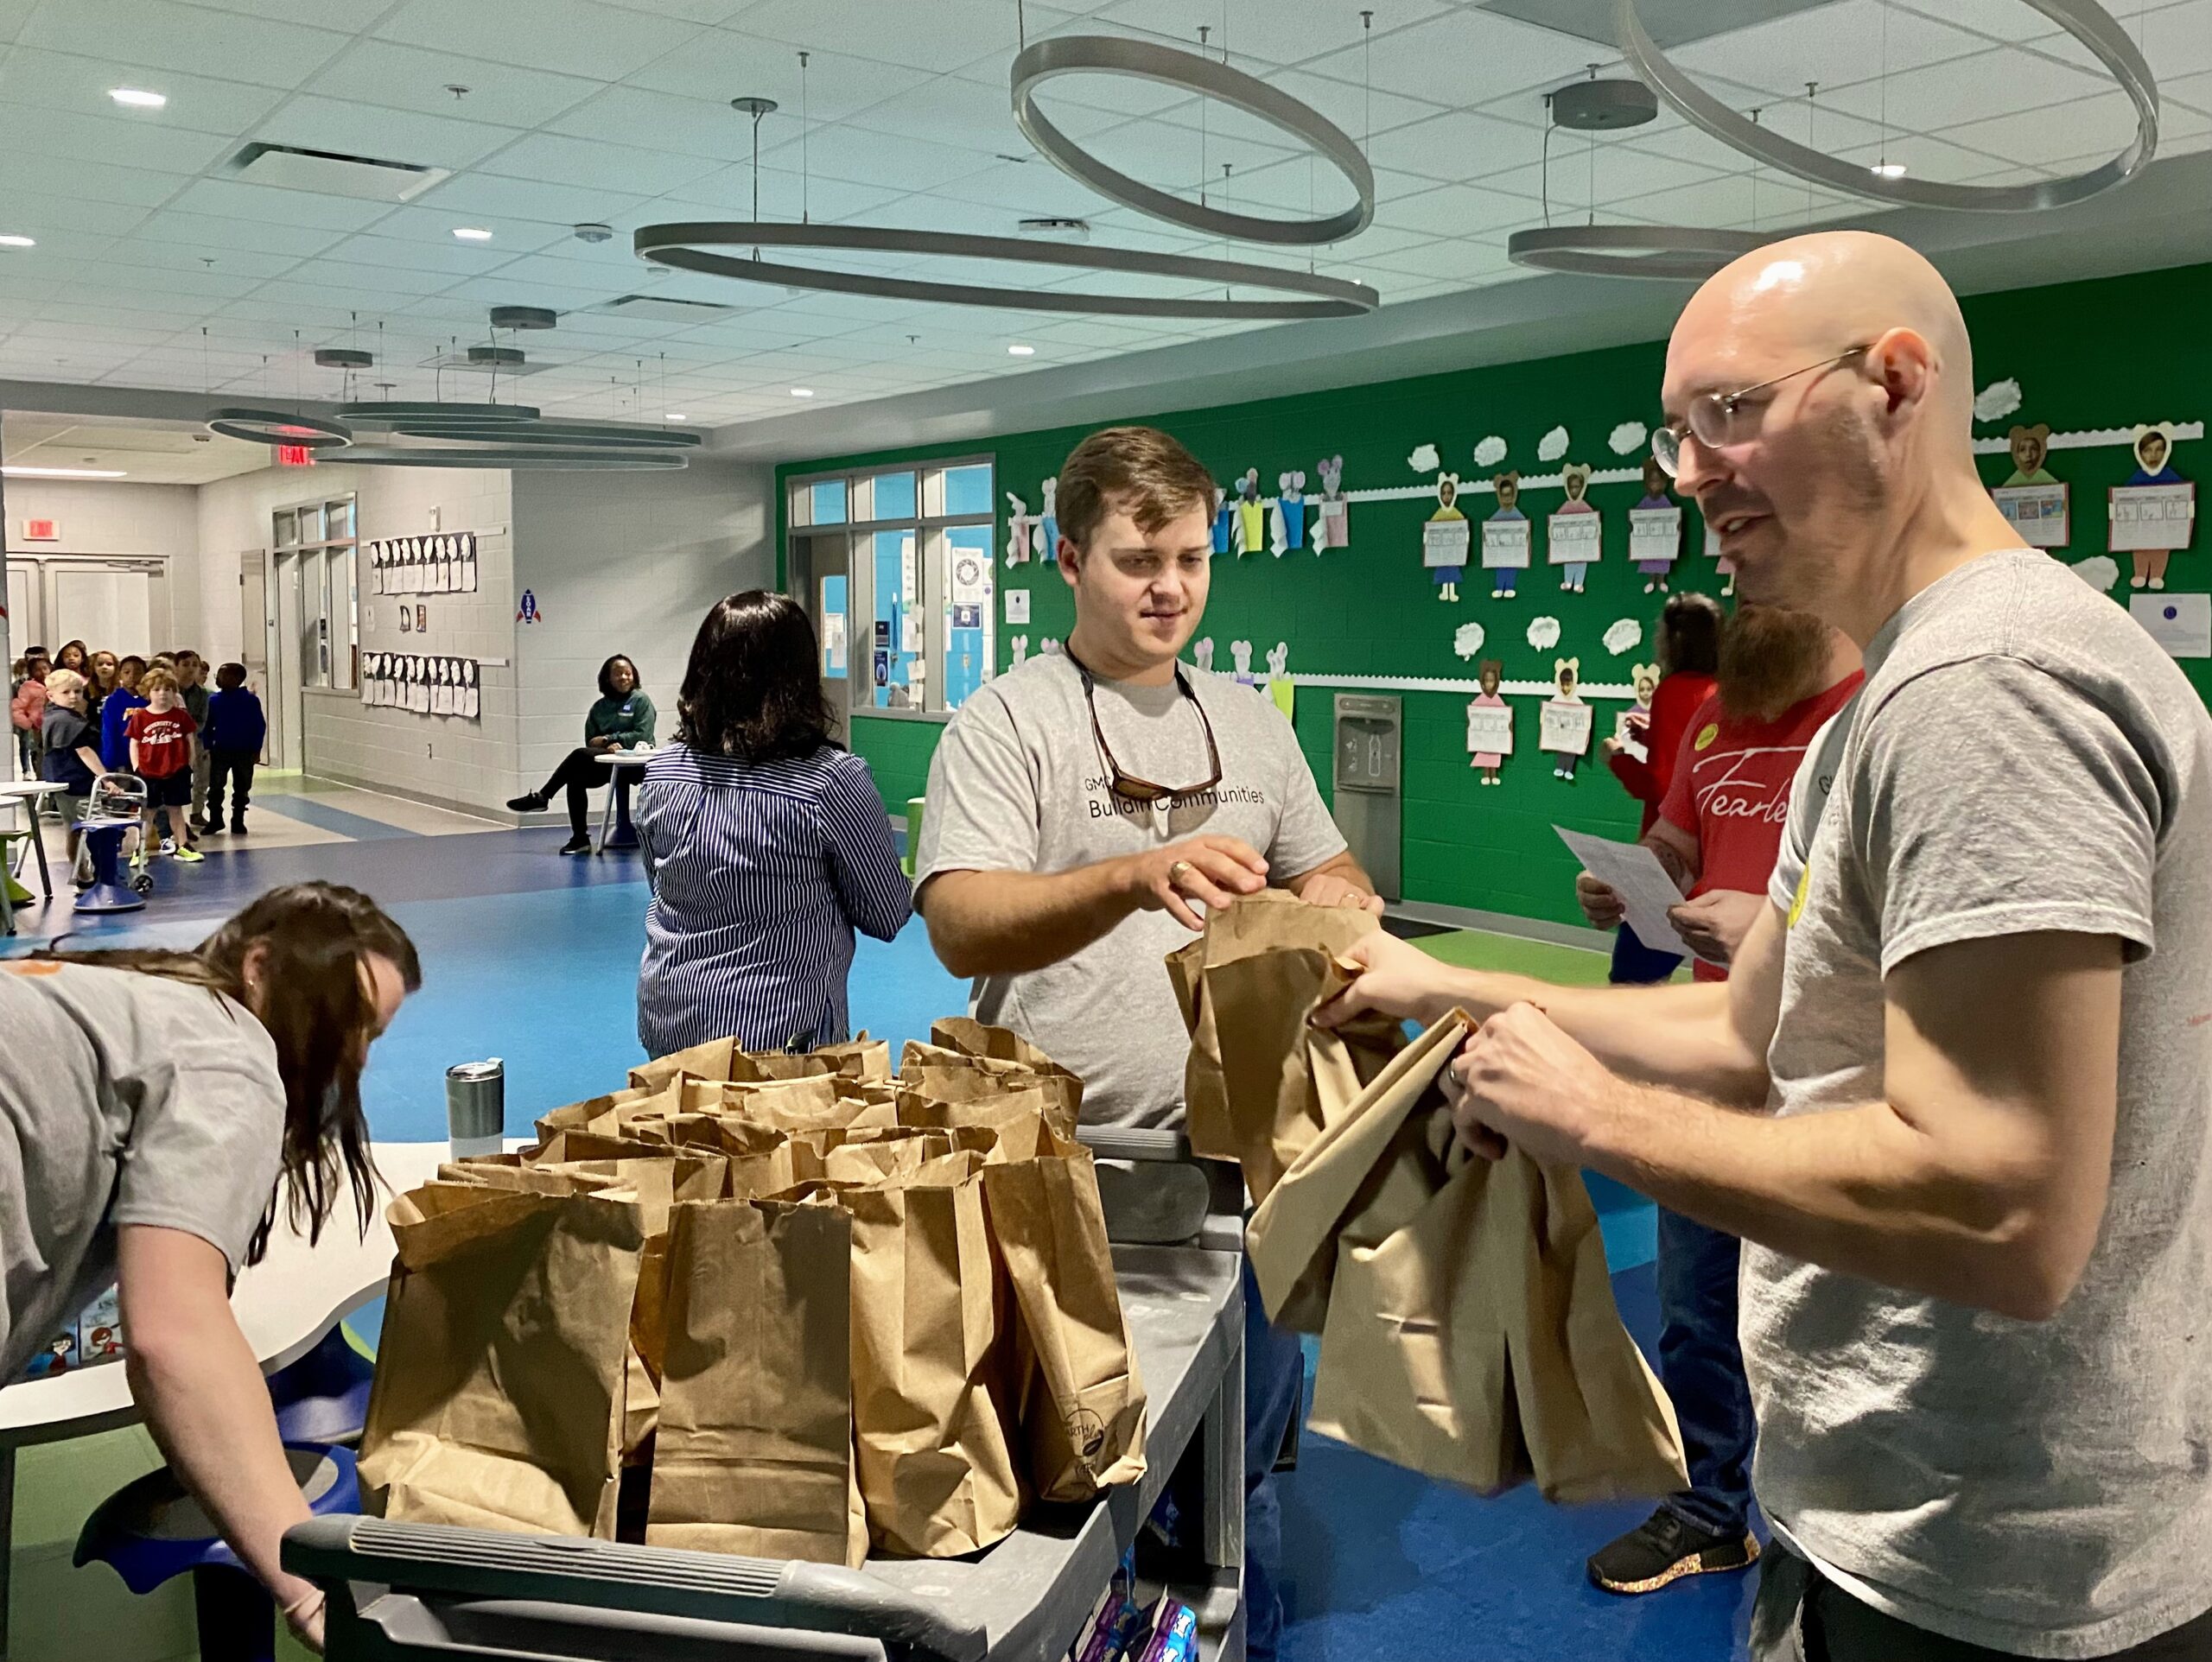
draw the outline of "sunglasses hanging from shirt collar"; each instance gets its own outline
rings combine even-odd
[[[1129,801],[1147,805],[1197,796],[1219,785],[1223,773],[1216,738],[1205,708],[1179,663],[1174,668],[1175,684],[1198,713],[1207,746],[1209,773],[1203,781],[1182,787],[1163,786],[1126,772],[1116,759],[1103,730],[1095,701],[1095,676],[1064,646],[1063,650],[1081,676],[1095,739],[1109,771],[1111,794]]]

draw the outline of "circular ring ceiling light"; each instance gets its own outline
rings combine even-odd
[[[1508,238],[1507,253],[1515,263],[1535,270],[1601,276],[1704,281],[1730,262],[1774,240],[1770,235],[1709,228],[1624,225],[1599,225],[1577,227],[1547,227],[1514,232]]]
[[[338,413],[346,420],[368,423],[396,423],[404,422],[416,426],[509,424],[537,421],[540,415],[538,409],[516,404],[401,401],[353,403],[340,406]]]
[[[314,449],[349,447],[353,441],[353,430],[343,422],[257,407],[224,407],[212,412],[205,424],[209,432],[251,443],[301,447]]]
[[[1736,113],[1707,93],[1666,58],[1642,24],[1636,0],[1615,0],[1615,26],[1619,48],[1638,76],[1692,124],[1739,152],[1802,179],[1858,197],[1888,204],[1970,211],[2026,212],[2066,206],[2125,182],[2152,157],[2158,139],[2159,105],[2154,77],[2130,36],[2095,0],[2022,0],[2058,25],[2100,60],[2135,106],[2138,130],[2128,145],[2112,159],[2084,173],[2015,186],[1975,186],[1878,175],[1871,169],[1795,143]]]
[[[436,447],[354,447],[345,459],[349,465],[464,468],[493,467],[518,470],[576,471],[669,471],[686,468],[689,456],[675,449],[633,450],[532,448],[529,446],[501,446]]]
[[[1013,111],[1019,128],[1035,149],[1066,173],[1110,200],[1139,213],[1213,237],[1278,245],[1330,244],[1357,234],[1372,221],[1376,207],[1375,178],[1367,159],[1348,135],[1308,105],[1224,62],[1158,43],[1116,36],[1065,35],[1039,40],[1020,52],[1010,72]],[[1144,184],[1109,165],[1078,145],[1038,110],[1036,89],[1052,79],[1081,73],[1150,80],[1226,105],[1300,141],[1343,174],[1357,193],[1356,206],[1332,216],[1288,220],[1243,214],[1192,201]]]
[[[752,221],[668,223],[641,227],[633,236],[637,255],[677,269],[804,290],[837,292],[913,301],[1090,315],[1272,320],[1356,316],[1376,310],[1381,297],[1367,285],[1313,274],[1198,257],[1048,244],[1009,238],[867,226]],[[1278,300],[1199,299],[1016,289],[887,276],[702,252],[702,246],[789,247],[986,260],[1128,273],[1263,289],[1308,298]]]
[[[476,441],[502,445],[518,444],[588,446],[619,449],[677,450],[696,447],[703,443],[703,433],[675,428],[642,428],[632,426],[556,421],[542,421],[525,424],[394,422],[390,430],[397,436]]]

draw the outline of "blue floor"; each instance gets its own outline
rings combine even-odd
[[[198,867],[157,863],[156,895],[146,911],[89,923],[77,944],[188,943],[267,886],[311,877],[353,885],[377,897],[411,935],[423,957],[425,984],[377,1046],[363,1088],[376,1136],[424,1141],[444,1135],[443,1070],[452,1063],[497,1055],[506,1062],[509,1133],[525,1134],[536,1114],[615,1087],[643,1053],[635,1039],[634,988],[646,891],[634,856],[561,859],[559,829],[425,837],[375,822],[324,823],[359,817],[304,798],[279,810],[360,840],[277,851],[215,846]],[[1550,1507],[1528,1489],[1489,1500],[1420,1478],[1319,1437],[1306,1437],[1299,1469],[1285,1480],[1286,1596],[1291,1619],[1283,1653],[1289,1662],[1375,1662],[1376,1658],[1473,1659],[1618,1658],[1632,1662],[1741,1657],[1751,1578],[1699,1578],[1643,1599],[1617,1599],[1588,1586],[1583,1557],[1643,1516],[1643,1507]],[[918,922],[890,945],[861,941],[852,980],[853,1023],[898,1045],[963,1005],[966,989],[938,965]],[[1594,1183],[1623,1316],[1649,1354],[1657,1328],[1649,1203],[1603,1180]],[[34,906],[22,920],[29,942],[74,926]]]

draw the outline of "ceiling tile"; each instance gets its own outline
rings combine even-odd
[[[912,193],[819,176],[804,179],[800,174],[762,168],[759,181],[760,216],[766,219],[840,221],[880,210],[906,199]],[[743,219],[752,217],[754,181],[749,166],[734,166],[646,205],[639,213],[638,219],[657,222],[717,218]]]
[[[350,155],[362,155],[454,170],[467,168],[519,136],[518,130],[477,122],[302,94],[293,97],[252,134],[255,139]]]
[[[1554,213],[1565,206],[1582,208],[1592,201],[1602,204],[1670,189],[1708,179],[1724,169],[1649,153],[1601,139],[1591,147],[1578,135],[1564,143],[1554,143],[1548,169],[1535,165],[1484,178],[1483,187],[1549,202]],[[1716,157],[1745,167],[1745,160],[1716,145]]]
[[[733,21],[746,32],[801,48],[833,41],[843,51],[877,62],[912,67],[933,73],[949,73],[1012,43],[1015,32],[1014,9],[1000,5],[927,3],[883,5],[876,0],[758,0]],[[1041,7],[1031,31],[1033,37],[1058,19]]]
[[[275,19],[266,15],[246,16],[166,0],[106,0],[93,5],[80,0],[45,0],[18,32],[17,43],[96,59],[111,59],[124,46],[131,61],[194,74],[287,88],[296,87],[346,44],[346,35]]]
[[[1354,45],[1305,66],[1314,72],[1354,86],[1363,85],[1371,62],[1372,84],[1448,108],[1459,107],[1517,89],[1581,78],[1590,60],[1605,54],[1585,41],[1484,11],[1459,10],[1376,37],[1370,48]]]
[[[36,6],[38,0],[0,0],[0,43],[15,41],[23,22],[27,21]]]
[[[1932,67],[1891,73],[1885,90],[1878,79],[1821,93],[1822,104],[1887,124],[1891,130],[1923,131],[2073,100],[2104,90],[2097,77],[2017,48],[2001,48]]]
[[[460,243],[448,237],[439,239],[406,234],[385,234],[396,229],[388,221],[377,233],[343,238],[323,251],[325,258],[366,265],[444,275],[448,281],[461,277],[486,275],[514,259],[522,250]]]
[[[0,219],[5,219],[10,230],[39,236],[42,230],[64,230],[96,235],[120,236],[135,229],[147,220],[148,210],[141,206],[86,200],[72,196],[33,195],[11,191],[0,197]]]
[[[372,33],[380,39],[603,81],[616,79],[683,46],[701,32],[693,23],[583,0],[467,0],[464,5],[448,0],[407,0],[396,13],[376,24]]]
[[[935,188],[931,193],[1000,206],[1020,216],[1086,217],[1108,206],[1095,193],[1041,158],[1023,163],[996,162],[972,174]]]
[[[1098,21],[1111,26],[1106,32],[1125,30],[1196,50],[1198,23],[1211,24],[1206,47],[1217,57],[1226,48],[1232,67],[1248,69],[1296,64],[1328,51],[1357,46],[1362,30],[1358,12],[1332,0],[1235,0],[1224,8],[1195,8],[1181,0],[1116,0],[1095,14]],[[1388,9],[1385,30],[1421,21],[1448,10],[1443,0],[1401,0]]]
[[[2124,96],[2115,92],[2062,105],[1944,128],[1940,136],[1989,156],[2037,168],[2092,151],[2109,159],[2133,139],[2138,128],[2133,106]],[[2161,151],[2168,138],[2179,136],[2173,130],[2176,117],[2188,117],[2184,107],[2166,104],[2161,125]],[[2200,116],[2196,124],[2200,130],[2205,124]]]
[[[807,159],[813,175],[902,190],[932,190],[995,165],[988,150],[910,139],[887,144],[881,135],[841,124],[817,128],[806,139]],[[800,144],[796,139],[772,152],[777,165],[786,171],[797,168],[800,157]]]
[[[1202,182],[1211,195],[1220,188],[1224,163],[1232,167],[1236,174],[1253,173],[1300,154],[1296,143],[1281,135],[1272,143],[1244,133],[1232,138],[1153,118],[1134,120],[1088,139],[1084,147],[1096,159],[1154,187],[1193,196]]]
[[[365,229],[395,211],[392,204],[272,187],[225,179],[196,179],[175,196],[170,206],[183,211],[288,225],[314,226],[344,232]]]
[[[494,234],[492,243],[470,244],[451,237],[456,217],[434,203],[397,206],[376,225],[378,237],[398,238],[451,250],[478,252],[492,257],[492,263],[573,240],[573,232],[565,227],[539,221],[510,220],[490,215],[471,216],[470,227],[491,230]]]
[[[213,270],[226,276],[265,279],[283,274],[298,263],[298,257],[186,243],[158,236],[138,235],[121,238],[111,244],[102,257],[118,264],[190,272]]]
[[[721,165],[707,159],[550,133],[534,133],[514,143],[486,163],[486,172],[601,190],[657,195],[677,190],[719,170]]]
[[[0,150],[0,201],[10,200],[16,193],[75,196],[88,200],[152,207],[172,197],[186,181],[179,175],[164,172],[149,172],[89,162],[63,155],[50,155]]]
[[[1696,77],[1716,76],[1775,95],[1798,96],[1810,79],[1827,88],[1882,76],[1885,63],[1891,74],[1972,56],[1987,47],[1983,38],[1877,0],[1840,0],[1783,18],[1682,47],[1671,55],[1681,67]]]
[[[487,218],[531,221],[558,226],[592,222],[610,223],[638,216],[639,210],[655,199],[636,192],[594,191],[578,187],[472,171],[461,173],[426,192],[410,205],[447,215],[452,223],[480,224]]]
[[[230,218],[165,209],[149,216],[137,235],[213,251],[230,250],[303,258],[321,253],[341,238],[340,231],[309,225]]]
[[[703,25],[720,25],[732,21],[747,9],[752,0],[609,0],[621,8]]]
[[[280,90],[239,81],[190,76],[170,71],[147,72],[130,67],[129,43],[118,40],[112,61],[18,46],[0,60],[0,103],[106,116],[129,121],[154,131],[175,130],[234,135],[247,129],[274,109],[283,95]],[[168,95],[169,105],[161,111],[118,112],[106,96],[108,89],[124,86],[143,86]]]
[[[946,75],[936,78],[847,117],[849,126],[900,136],[942,142],[955,136],[965,148],[1027,155],[1031,148],[1015,124],[1006,97],[993,98],[973,82]],[[1064,132],[1079,141],[1121,124],[1122,116],[1067,100],[1052,98],[1049,92],[1038,101],[1047,118]]]
[[[782,42],[728,30],[711,30],[687,42],[683,49],[623,78],[631,85],[724,105],[734,96],[761,96],[777,100],[780,110],[764,119],[763,146],[795,130],[803,111],[811,123],[832,122],[932,79],[927,73],[913,67],[873,62],[846,53],[810,49],[803,82],[797,48]]]
[[[1497,192],[1480,187],[1448,185],[1384,204],[1376,216],[1381,225],[1445,237],[1473,235],[1527,224],[1541,217],[1537,204],[1524,197]]]
[[[753,153],[753,124],[748,117],[731,108],[727,99],[702,99],[626,86],[608,87],[564,114],[550,124],[550,130],[585,138],[646,146],[728,163],[748,159]],[[798,132],[794,120],[767,128],[760,134],[764,153]]]
[[[517,128],[535,128],[602,89],[603,80],[555,73],[373,39],[359,39],[307,85],[306,91],[334,98]],[[459,98],[448,89],[455,84],[470,89]]]
[[[0,154],[21,151],[172,174],[194,174],[228,153],[236,141],[225,136],[188,131],[72,111],[0,104]]]

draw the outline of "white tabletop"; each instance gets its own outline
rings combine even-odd
[[[39,780],[0,781],[0,798],[32,798],[66,793],[68,787],[60,783]]]
[[[660,752],[660,747],[640,750],[615,750],[598,752],[597,759],[615,766],[644,766]]]
[[[379,1194],[366,1234],[357,1234],[350,1211],[342,1208],[325,1227],[321,1242],[314,1246],[290,1227],[286,1210],[280,1205],[265,1258],[239,1275],[231,1300],[240,1326],[264,1372],[274,1372],[308,1354],[342,1318],[382,1294],[388,1283],[395,1246],[384,1214],[389,1194]],[[41,1443],[86,1435],[137,1419],[123,1364],[105,1363],[0,1388],[0,1444]],[[438,1165],[450,1158],[448,1143],[377,1143],[372,1151],[390,1194],[399,1194],[434,1177]]]

